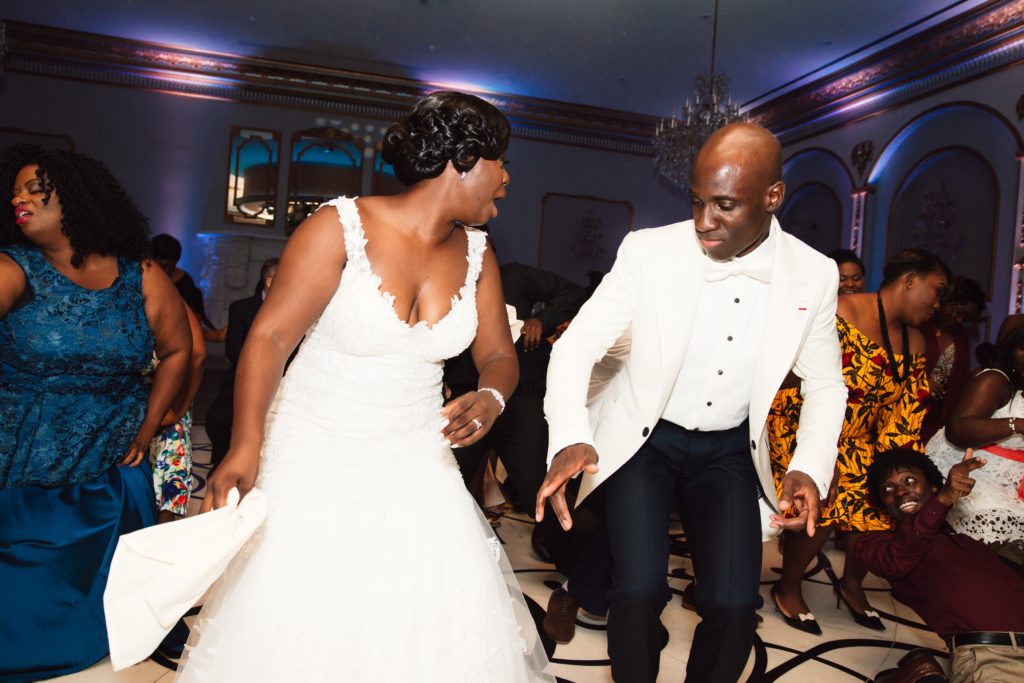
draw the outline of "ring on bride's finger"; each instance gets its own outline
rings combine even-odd
[[[477,418],[472,418],[471,422],[475,425],[475,431],[482,429],[483,425],[481,421]]]

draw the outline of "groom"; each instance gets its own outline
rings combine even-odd
[[[623,683],[654,682],[657,676],[663,632],[659,616],[667,600],[668,518],[672,501],[677,499],[698,579],[696,598],[700,615],[687,666],[688,682],[737,681],[746,663],[754,636],[763,541],[783,528],[806,528],[811,535],[833,471],[846,400],[835,320],[838,273],[833,262],[784,232],[772,215],[784,201],[780,144],[766,129],[741,122],[722,129],[709,138],[694,163],[690,190],[693,220],[629,234],[622,243],[614,267],[553,349],[544,406],[550,430],[549,471],[537,499],[537,518],[541,519],[547,499],[565,529],[572,523],[564,498],[566,480],[585,471],[579,501],[598,485],[604,486],[614,567],[608,634],[613,678]],[[775,393],[790,369],[803,380],[804,401],[795,452],[777,501],[769,460],[765,421]],[[598,402],[587,411],[587,390],[592,367],[630,326],[631,353]]]

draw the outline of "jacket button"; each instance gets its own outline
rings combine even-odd
[[[642,435],[643,437],[647,437],[649,435],[650,431],[648,427],[644,427],[642,431]]]
[[[751,449],[757,450],[756,449],[756,444],[754,440],[752,440],[751,439],[750,444]]]

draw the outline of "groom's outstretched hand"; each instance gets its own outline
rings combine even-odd
[[[779,508],[782,513],[792,510],[798,514],[794,517],[786,517],[782,515],[770,515],[771,527],[793,530],[805,529],[808,536],[814,535],[819,516],[820,502],[818,489],[811,477],[805,473],[793,470],[787,473],[783,481],[782,490],[779,502]]]
[[[586,444],[574,444],[559,451],[552,460],[546,476],[537,494],[535,519],[539,522],[543,520],[545,504],[549,499],[552,507],[563,529],[567,531],[572,528],[572,520],[565,497],[566,485],[571,478],[584,471],[594,475],[598,470],[598,455],[593,446]]]

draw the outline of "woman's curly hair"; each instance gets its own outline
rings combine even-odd
[[[425,96],[403,120],[392,125],[385,134],[382,146],[382,158],[394,167],[396,178],[406,186],[411,186],[421,180],[440,176],[449,160],[458,172],[470,171],[480,158],[491,160],[499,159],[507,149],[510,135],[510,124],[503,114],[492,105],[475,96],[452,91],[438,91]]]
[[[894,472],[914,467],[920,470],[928,483],[940,489],[944,486],[944,477],[935,464],[929,457],[922,453],[913,449],[903,447],[876,453],[872,462],[867,469],[867,478],[868,500],[875,507],[884,509],[882,493],[882,488],[887,478]]]
[[[48,203],[54,193],[58,195],[62,212],[61,228],[73,250],[72,264],[77,267],[91,254],[115,255],[138,261],[144,258],[148,251],[148,221],[107,168],[100,162],[88,156],[63,150],[45,150],[35,145],[15,145],[0,152],[0,188],[13,189],[18,172],[27,165],[38,165],[36,173],[45,190],[44,203]],[[0,212],[0,246],[30,243],[16,223],[13,211]]]

